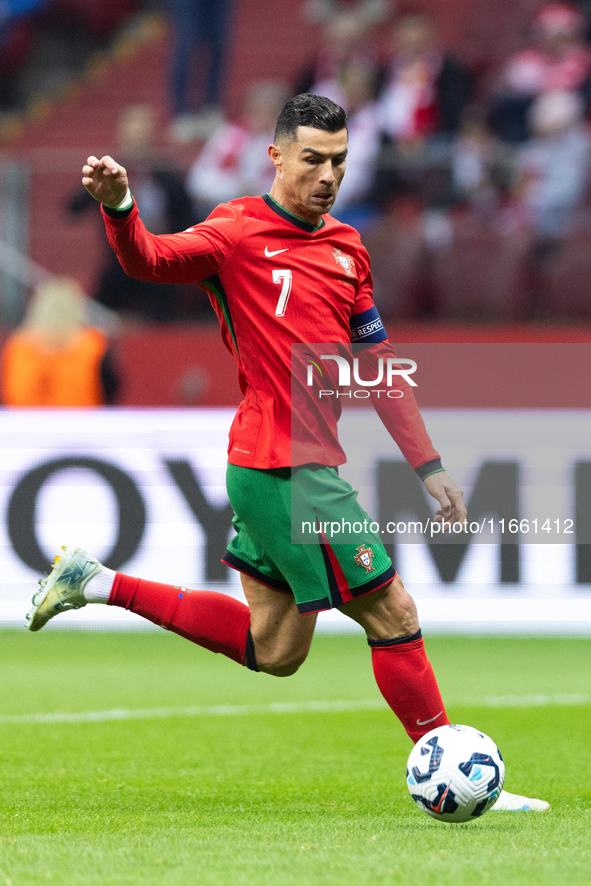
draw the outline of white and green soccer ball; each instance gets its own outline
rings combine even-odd
[[[480,817],[494,805],[502,789],[505,773],[503,758],[496,744],[490,737],[470,726],[458,725],[446,725],[432,730],[420,739],[409,755],[406,775],[407,785],[412,797],[419,807],[436,819],[447,822],[468,822]]]

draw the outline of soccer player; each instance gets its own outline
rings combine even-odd
[[[335,521],[371,522],[336,468],[346,460],[336,435],[336,412],[327,397],[291,428],[291,345],[316,341],[346,345],[353,341],[388,347],[386,333],[373,302],[369,259],[357,232],[328,215],[345,172],[348,135],[344,110],[325,97],[306,94],[291,99],[280,112],[269,154],[277,175],[269,195],[239,199],[217,207],[205,222],[176,235],[154,236],[145,229],[129,188],[126,170],[110,157],[88,157],[81,183],[101,205],[108,237],[126,273],[139,279],[172,283],[199,283],[208,293],[221,325],[223,341],[236,359],[243,398],[230,431],[227,485],[236,531],[223,560],[240,572],[247,606],[229,595],[169,586],[113,572],[81,549],[66,546],[34,598],[27,625],[34,632],[59,612],[97,602],[124,607],[212,651],[223,654],[252,670],[285,677],[294,673],[308,655],[318,611],[335,607],[365,628],[377,685],[414,743],[434,727],[449,723],[431,664],[427,659],[415,605],[394,569],[378,534],[369,532],[350,544],[331,544],[322,530],[311,543],[291,543],[291,504],[301,494]],[[400,399],[372,398],[372,403],[412,467],[439,504],[435,519],[448,524],[465,521],[466,511],[460,488],[445,472],[423,424],[409,385]],[[502,792],[496,809],[546,809],[549,804]]]

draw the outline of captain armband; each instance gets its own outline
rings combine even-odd
[[[382,320],[376,307],[372,306],[370,309],[354,315],[350,318],[351,339],[351,343],[368,344],[378,343],[387,340],[387,334]]]

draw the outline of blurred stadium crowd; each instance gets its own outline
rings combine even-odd
[[[168,119],[163,127],[160,109],[132,98],[119,115],[115,156],[127,166],[144,223],[155,233],[181,230],[205,218],[216,203],[269,190],[273,171],[266,154],[276,115],[287,97],[302,91],[330,96],[348,111],[350,136],[347,175],[332,213],[358,228],[372,257],[376,302],[385,320],[574,321],[591,318],[591,55],[589,10],[586,3],[532,2],[528,24],[505,57],[487,66],[470,61],[469,46],[451,49],[441,34],[439,13],[426,2],[418,9],[386,0],[304,0],[297,11],[303,27],[313,25],[317,40],[291,78],[277,79],[263,69],[244,87],[241,109],[229,109],[224,95],[236,0],[100,0],[0,0],[0,118],[9,119],[40,92],[59,88],[120,31],[149,10],[165,16],[172,38],[168,66]],[[95,301],[125,320],[158,322],[205,318],[205,302],[175,288],[129,281],[105,244],[103,264],[92,291]],[[63,215],[73,221],[96,208],[79,187],[63,195]],[[195,53],[202,56],[198,84],[193,77]]]

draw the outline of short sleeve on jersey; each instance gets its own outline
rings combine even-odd
[[[375,305],[370,308],[357,314],[352,315],[350,319],[351,339],[352,343],[377,343],[387,340],[387,334],[383,322]]]

